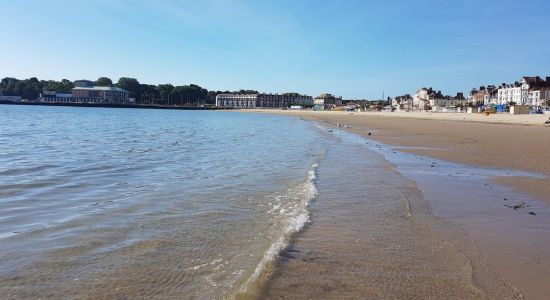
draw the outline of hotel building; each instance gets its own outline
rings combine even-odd
[[[295,93],[286,93],[284,94],[220,94],[216,96],[216,106],[220,107],[244,109],[249,108],[281,108],[286,107],[289,105],[297,105],[306,106],[314,104],[311,96],[302,95]]]
[[[258,94],[220,94],[216,96],[216,101],[215,105],[219,107],[234,108],[257,108],[257,102]]]

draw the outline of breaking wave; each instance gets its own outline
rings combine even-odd
[[[309,220],[309,213],[308,206],[310,202],[317,194],[317,190],[315,185],[316,173],[318,164],[314,163],[308,173],[307,179],[301,183],[275,195],[276,203],[273,203],[271,213],[281,214],[280,230],[270,246],[265,252],[253,272],[240,288],[239,293],[246,293],[251,285],[258,281],[258,280],[268,265],[272,263],[282,250],[287,246],[292,235],[300,231]]]

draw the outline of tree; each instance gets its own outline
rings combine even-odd
[[[73,82],[66,79],[62,79],[60,82],[52,80],[45,81],[41,81],[42,87],[42,91],[54,91],[58,93],[70,93],[72,89],[73,87],[74,89],[74,84]]]
[[[102,86],[109,87],[113,86],[113,83],[111,79],[107,77],[100,77],[95,81],[95,85],[98,86]]]
[[[132,98],[136,98],[136,102],[139,103],[141,102],[141,99],[139,99],[140,95],[140,90],[141,86],[138,80],[134,78],[122,77],[118,80],[116,86],[129,92],[129,97]]]
[[[136,78],[123,77],[118,80],[115,86],[123,89],[129,92],[129,97],[135,98],[137,103],[144,103],[151,104],[158,103],[176,105],[195,105],[209,103],[214,103],[216,95],[222,93],[221,91],[209,93],[206,89],[194,84],[174,87],[172,84],[161,84],[157,85],[141,84]],[[24,99],[29,100],[36,100],[45,91],[53,91],[59,93],[70,93],[74,87],[74,83],[66,79],[60,81],[50,80],[39,80],[34,77],[23,80],[16,79],[16,78],[7,77],[0,80],[0,95],[5,96],[20,96]],[[105,77],[101,77],[94,83],[98,86],[113,86],[111,79]],[[248,90],[247,92],[256,92]]]
[[[7,96],[18,96],[18,95],[15,88],[16,84],[20,81],[15,78],[6,77],[5,79],[4,77],[0,83],[0,95]]]
[[[170,95],[174,87],[172,84],[159,84],[157,87],[161,100],[162,103],[166,105],[167,104],[171,104],[169,100],[170,100]]]
[[[207,100],[208,90],[204,89],[197,85],[191,84],[187,86],[177,86],[170,92],[171,103],[179,105],[192,105],[197,104],[202,101],[203,103]]]
[[[246,90],[242,89],[237,92],[235,93],[242,94],[258,94],[258,91],[254,90]]]
[[[146,103],[151,104],[158,102],[157,101],[160,97],[160,93],[155,85],[141,84],[140,89],[140,96],[139,98],[141,99],[142,103]]]

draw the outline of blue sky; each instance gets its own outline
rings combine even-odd
[[[385,95],[412,93],[418,88],[431,86],[448,94],[467,91],[474,86],[516,81],[523,75],[550,76],[550,0],[515,1],[507,0],[414,0],[268,1],[219,0],[185,1],[154,0],[148,1],[99,0],[93,1],[45,0],[0,0],[0,24],[2,29],[0,52],[0,77],[27,78],[33,76],[43,79],[94,79],[104,75],[116,81],[121,76],[135,77],[142,83],[198,84],[210,90],[256,89],[265,92],[295,91],[315,95],[328,92],[348,98],[378,98]]]

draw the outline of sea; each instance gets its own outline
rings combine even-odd
[[[404,298],[412,296],[423,298],[515,298],[519,293],[483,263],[470,239],[452,224],[433,216],[416,183],[403,176],[375,149],[365,148],[365,141],[335,133],[333,129],[293,117],[237,112],[92,108],[0,105],[0,299],[246,299],[269,298]]]

